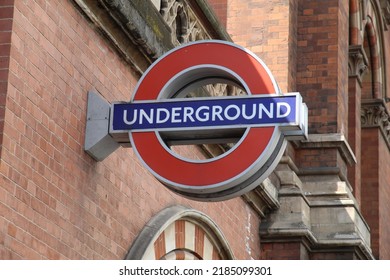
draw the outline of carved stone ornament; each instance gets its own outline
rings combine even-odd
[[[161,0],[151,0],[152,3],[156,8],[158,10],[162,9],[161,8]]]
[[[184,0],[161,0],[161,8],[160,13],[163,19],[171,29],[171,33],[172,43],[176,46],[186,43],[200,40],[211,39],[211,37],[203,26],[201,22],[189,6],[188,1]],[[217,83],[206,85],[192,93],[192,95],[201,96],[232,96],[246,94],[241,88],[223,83]]]
[[[390,115],[384,104],[380,101],[378,102],[366,102],[362,104],[361,116],[361,120],[362,128],[369,127],[379,127],[384,137],[390,150]]]
[[[380,2],[382,10],[382,14],[384,21],[386,25],[385,24],[386,31],[387,29],[387,25],[390,25],[390,0],[380,0]]]
[[[363,47],[360,45],[351,45],[353,46],[349,46],[349,60],[348,64],[349,68],[349,77],[356,77],[361,84],[363,76],[365,74],[368,68],[368,60]]]
[[[171,29],[172,40],[173,44],[177,46],[181,44],[198,40],[209,39],[211,38],[201,24],[192,10],[188,6],[187,1],[181,0],[161,0],[161,8],[160,12],[164,20],[168,25]]]

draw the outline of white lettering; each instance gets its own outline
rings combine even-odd
[[[133,120],[129,121],[128,122],[127,116],[128,112],[127,114],[127,110],[124,110],[123,116],[123,120],[126,125],[132,125],[136,122],[137,118],[137,109],[135,109],[134,112],[133,116]]]
[[[211,125],[214,121],[216,126],[218,122],[222,122],[226,125],[229,125],[229,121],[234,122],[240,119],[244,123],[248,120],[251,124],[255,124],[255,120],[261,122],[262,118],[272,120],[288,118],[292,111],[291,105],[287,102],[271,102],[263,103],[257,102],[249,103],[227,104],[226,106],[218,105],[205,105],[197,107],[174,105],[177,107],[159,107],[161,108],[149,107],[123,110],[123,123],[130,126],[147,125],[149,124],[154,125],[163,124],[186,123],[211,122],[207,125]]]
[[[220,121],[223,121],[223,119],[221,115],[221,114],[223,110],[224,109],[220,106],[213,106],[212,109],[212,121],[215,121],[217,117]]]
[[[139,123],[142,124],[143,124],[143,120],[146,119],[146,120],[149,124],[153,123],[153,118],[154,110],[150,110],[150,115],[146,114],[148,113],[144,111],[146,110],[141,109],[140,112],[140,118]]]
[[[188,118],[191,122],[195,122],[195,121],[193,117],[194,109],[191,107],[184,107],[183,112],[184,110],[183,115],[183,122],[186,123]]]
[[[179,123],[183,121],[179,118],[180,116],[180,111],[183,109],[180,107],[176,107],[172,108],[171,122],[174,123]]]
[[[289,104],[285,102],[281,102],[277,103],[277,118],[282,118],[286,117],[290,114],[291,110],[291,108]],[[282,110],[282,107],[285,107],[285,110]]]
[[[243,104],[242,109],[242,115],[244,118],[245,119],[250,120],[254,118],[256,113],[256,104],[253,104],[252,107],[252,113],[249,117],[246,113],[246,104]]]
[[[259,104],[259,119],[262,119],[263,117],[263,111],[269,118],[273,118],[274,112],[273,114],[274,109],[273,102],[272,104],[271,102],[270,107],[268,111],[267,108],[263,105],[265,104]]]
[[[235,120],[239,117],[240,113],[240,108],[236,105],[232,104],[234,105],[231,105],[227,106],[224,112],[224,115],[227,120]],[[232,109],[236,111],[235,115],[231,116],[228,113],[230,109]]]
[[[165,123],[170,117],[170,113],[167,109],[163,108],[157,108],[156,119],[156,123]],[[165,114],[165,116],[163,119],[162,115]]]
[[[201,122],[205,122],[209,120],[209,106],[200,106],[196,111],[195,113],[196,119],[200,121]],[[201,115],[202,111],[206,111],[207,112],[203,112],[202,117]]]

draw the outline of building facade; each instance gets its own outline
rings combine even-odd
[[[38,0],[32,1],[0,0],[0,83],[0,259],[390,259],[389,203],[390,199],[390,105],[390,0],[313,1],[303,0],[145,0]],[[240,197],[218,202],[201,202],[185,198],[167,189],[144,168],[131,148],[119,144],[105,159],[97,160],[85,144],[87,116],[88,92],[92,92],[107,103],[129,100],[141,76],[155,60],[176,46],[199,40],[211,39],[235,42],[256,54],[270,69],[283,92],[300,92],[309,110],[309,135],[306,140],[290,141],[282,158],[273,173],[256,188]],[[189,158],[203,159],[221,155],[231,147],[230,143],[172,147],[176,153]],[[211,96],[242,94],[239,88],[219,83],[206,85],[198,91]]]

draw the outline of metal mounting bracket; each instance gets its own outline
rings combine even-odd
[[[121,145],[113,139],[109,133],[109,129],[110,115],[111,105],[98,94],[92,91],[89,91],[88,94],[87,117],[86,122],[86,130],[85,137],[84,150],[93,158],[97,161],[102,161],[117,149]]]

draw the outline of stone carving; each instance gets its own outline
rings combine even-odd
[[[161,0],[161,6],[160,13],[171,30],[172,43],[176,46],[181,44],[200,40],[211,39],[211,37],[201,23],[186,1],[182,0]],[[204,86],[199,90],[198,90],[190,95],[203,96],[234,96],[246,93],[244,91],[237,87],[221,83],[217,83],[215,84],[209,84]]]
[[[390,118],[384,107],[379,105],[369,106],[368,107],[367,105],[362,107],[361,119],[362,125],[363,126],[369,127],[374,126],[382,126],[386,127],[390,124],[389,123]]]
[[[188,14],[186,5],[183,1],[169,0],[162,0],[161,3],[161,8],[160,12],[164,20],[168,25],[171,29],[172,41],[174,45],[178,45],[181,43],[183,43],[188,32]]]
[[[362,106],[361,115],[361,120],[362,128],[367,127],[378,127],[380,128],[389,148],[390,148],[390,115],[385,106],[382,102],[372,102],[368,103],[364,103]]]
[[[243,90],[237,87],[231,85],[219,83],[215,83],[217,84],[213,84],[205,86],[206,90],[209,92],[211,96],[231,96],[244,95],[245,93]]]
[[[385,27],[387,31],[387,25],[390,25],[390,0],[380,0],[380,4],[382,9],[382,14],[384,21],[386,23]]]
[[[201,40],[208,39],[212,38],[210,36],[203,27],[200,22],[192,11],[190,11],[189,14],[189,30],[188,35],[186,38],[186,42],[191,42]]]
[[[156,8],[158,10],[162,9],[161,8],[161,0],[151,0],[152,3]]]
[[[349,46],[349,52],[348,71],[349,77],[356,77],[361,84],[363,76],[365,74],[368,69],[368,59],[365,53],[364,48],[360,45],[351,45],[353,46]]]
[[[189,8],[187,2],[182,0],[162,0],[160,13],[165,21],[171,29],[172,41],[174,45],[180,45],[180,44],[198,40],[206,39],[210,39],[210,37],[202,26],[200,22],[197,18],[193,11]]]

